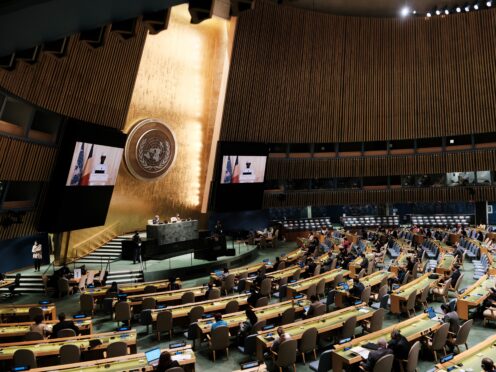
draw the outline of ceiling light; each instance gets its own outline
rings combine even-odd
[[[415,10],[414,9],[412,13],[415,15],[417,14],[417,11]]]
[[[479,6],[477,2],[476,4],[473,5],[475,6],[473,6],[475,10],[478,10],[479,8]]]
[[[439,9],[435,11],[436,15],[440,15],[441,13],[441,12]]]
[[[469,12],[470,10],[470,5],[466,5],[464,9],[466,11],[464,12]]]
[[[426,15],[427,17],[431,17],[432,15],[429,11]]]
[[[487,1],[486,4],[487,7],[491,7],[492,5],[492,1]]]
[[[401,17],[406,17],[408,16],[410,12],[410,8],[408,6],[404,6],[401,10],[400,13]]]
[[[457,7],[456,10],[457,13],[460,13],[461,12],[461,8],[459,7]]]
[[[444,12],[447,16],[449,13],[449,11],[447,7]]]

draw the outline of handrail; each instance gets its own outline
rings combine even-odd
[[[101,230],[92,236],[77,244],[72,247],[71,252],[79,252],[75,257],[71,255],[68,262],[72,262],[93,252],[109,241],[118,236],[118,230],[119,222],[115,222]]]

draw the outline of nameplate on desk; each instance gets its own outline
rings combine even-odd
[[[46,305],[50,304],[50,300],[42,300],[38,302],[40,303],[38,304],[42,305]]]
[[[74,316],[73,314],[73,319],[79,319],[86,318],[86,314],[75,314]]]
[[[169,348],[171,349],[178,348],[186,346],[186,343],[185,342],[181,342],[179,343],[173,343],[169,344]]]
[[[300,294],[296,295],[292,298],[296,299],[300,299],[304,297],[304,295],[303,294]]]

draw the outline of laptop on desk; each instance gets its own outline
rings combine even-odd
[[[160,348],[155,348],[145,352],[145,355],[148,365],[155,367],[158,365],[160,356],[161,353]]]

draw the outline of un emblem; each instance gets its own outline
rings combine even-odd
[[[167,125],[156,119],[146,119],[135,124],[128,136],[125,149],[125,159],[126,165],[131,174],[137,178],[143,180],[152,180],[164,176],[168,171],[174,162],[176,155],[176,143],[174,134]]]

